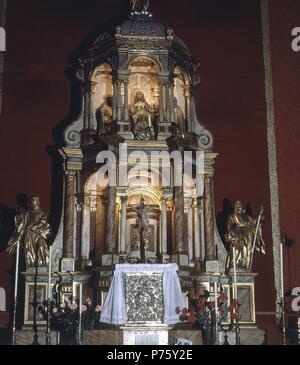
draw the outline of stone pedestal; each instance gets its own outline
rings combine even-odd
[[[179,253],[178,254],[174,254],[171,256],[172,262],[177,264],[180,267],[184,267],[188,268],[189,266],[189,259],[187,254]]]
[[[24,328],[24,329],[17,331],[16,332],[16,345],[32,345],[33,342],[34,332],[31,328]],[[38,329],[38,340],[40,345],[46,345],[46,327],[42,327]],[[58,336],[56,331],[52,331],[51,333],[50,340],[51,345],[58,345]]]
[[[148,327],[146,326],[132,326],[128,326],[120,327],[123,332],[123,345],[141,345],[164,346],[169,344],[168,338],[169,326],[165,325],[160,325]]]
[[[107,253],[109,254],[103,254],[102,257],[102,263],[101,261],[102,266],[111,266],[119,263],[120,261],[120,257],[118,255]]]

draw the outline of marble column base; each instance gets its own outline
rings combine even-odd
[[[209,273],[218,273],[219,271],[219,265],[218,260],[208,260],[208,262],[207,260],[205,264],[206,272]]]
[[[172,262],[175,263],[180,267],[189,267],[189,259],[187,254],[182,253],[172,254]]]
[[[111,266],[119,263],[120,261],[120,256],[112,253],[102,254],[101,262],[102,266]]]
[[[59,271],[64,272],[68,272],[66,271],[74,272],[75,270],[75,265],[76,259],[74,258],[62,258],[60,264],[61,270]]]

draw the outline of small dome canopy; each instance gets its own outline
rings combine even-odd
[[[165,27],[161,24],[153,21],[148,17],[136,17],[125,21],[121,26],[121,32],[122,36],[143,36],[162,37],[166,37],[166,32]]]

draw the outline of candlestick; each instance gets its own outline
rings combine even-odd
[[[283,341],[283,345],[286,345],[286,332],[285,313],[285,308],[284,299],[285,295],[284,290],[284,271],[283,252],[283,243],[281,240],[280,245],[280,269],[281,293],[280,292],[281,300],[282,320],[282,325]]]
[[[19,264],[20,248],[20,244],[19,242],[17,243],[16,260],[15,276],[14,295],[14,301],[13,320],[13,325],[12,344],[15,345],[16,345],[16,341],[15,337],[16,331],[16,320],[17,304],[18,284],[19,268]]]
[[[82,284],[80,284],[79,301],[79,337],[78,335],[79,346],[81,343],[81,338],[82,322]]]
[[[233,260],[234,276],[233,295],[233,299],[237,299],[237,278],[236,261],[236,250],[234,246],[233,247]]]
[[[51,325],[50,323],[51,319],[50,315],[51,307],[51,288],[52,268],[52,247],[50,244],[49,251],[49,255],[48,274],[48,290],[47,315],[47,328],[46,341],[47,345],[50,345],[51,339],[50,341],[51,335]]]
[[[216,345],[220,344],[219,343],[218,328],[218,283],[216,282],[214,282],[214,291],[215,309],[215,320],[216,338]]]
[[[52,270],[52,246],[50,246],[49,249],[49,260],[48,271],[49,269],[48,278],[48,300],[51,300],[51,286]]]

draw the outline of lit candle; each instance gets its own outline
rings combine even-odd
[[[233,249],[233,263],[234,273],[234,277],[233,294],[233,299],[237,299],[237,278],[236,261],[236,250],[234,246]]]

